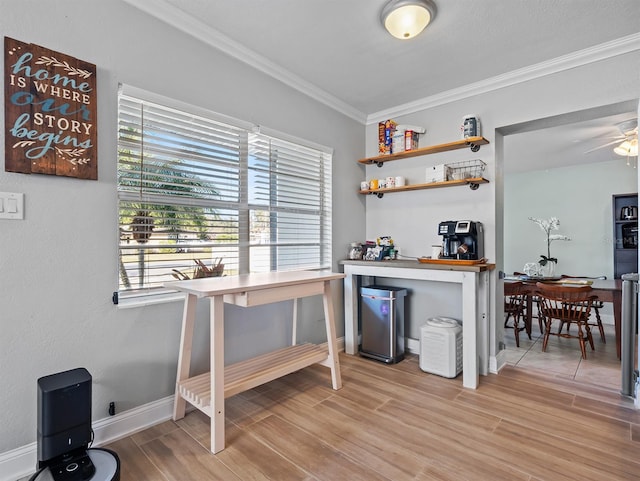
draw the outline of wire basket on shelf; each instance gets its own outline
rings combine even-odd
[[[455,162],[450,164],[446,164],[449,169],[451,180],[462,180],[472,178],[482,178],[486,165],[486,163],[478,159],[470,160]]]

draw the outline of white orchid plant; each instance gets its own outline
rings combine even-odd
[[[551,231],[559,230],[560,222],[557,217],[552,217],[549,219],[541,219],[529,217],[530,220],[539,225],[540,228],[545,232],[547,241],[547,255],[540,255],[541,259],[537,262],[542,266],[546,266],[549,262],[557,263],[559,259],[551,257],[550,250],[551,243],[558,240],[567,241],[571,240],[568,236],[556,234],[551,234]]]

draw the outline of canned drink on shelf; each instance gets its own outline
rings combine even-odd
[[[475,115],[468,114],[463,117],[463,122],[462,126],[463,138],[465,139],[469,137],[473,137],[480,136],[480,131],[479,118]]]

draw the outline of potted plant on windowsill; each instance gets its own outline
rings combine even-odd
[[[551,234],[551,231],[559,230],[560,220],[556,217],[552,217],[548,219],[541,219],[530,217],[528,219],[539,225],[539,227],[545,232],[547,247],[547,255],[540,255],[541,260],[537,261],[541,268],[541,274],[545,277],[553,277],[555,273],[555,269],[558,259],[551,256],[550,248],[553,241],[561,240],[566,241],[572,240],[568,236],[557,234]]]
[[[172,276],[179,280],[185,280],[202,278],[213,277],[223,277],[224,265],[221,258],[214,260],[212,267],[208,267],[205,263],[198,259],[194,260],[196,266],[191,276],[175,269],[172,269]]]

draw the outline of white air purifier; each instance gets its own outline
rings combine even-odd
[[[454,319],[443,317],[430,318],[421,328],[420,339],[420,349],[419,364],[422,371],[449,378],[455,378],[462,370],[462,328],[459,322]]]

